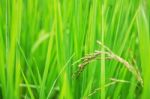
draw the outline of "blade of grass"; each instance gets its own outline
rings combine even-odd
[[[144,87],[142,97],[142,99],[145,99],[149,97],[150,90],[150,86],[149,82],[150,82],[149,76],[150,74],[149,69],[150,63],[149,58],[150,60],[150,41],[149,30],[148,17],[146,15],[143,5],[140,5],[139,15],[137,19],[138,32],[139,42],[139,46],[141,58],[141,64],[143,72],[144,83]]]
[[[76,54],[73,54],[68,60],[58,75],[54,81],[52,86],[50,90],[49,91],[47,98],[48,99],[49,99],[50,95],[51,95],[52,91],[53,90],[56,83],[59,78],[66,68],[71,60],[74,56]]]
[[[24,73],[22,69],[21,72],[24,79],[25,83],[27,86],[28,91],[31,97],[31,99],[35,99],[33,93],[29,84],[27,78],[26,78]]]
[[[101,57],[102,61],[101,59],[101,84],[100,84],[102,88],[103,86],[103,89],[101,91],[101,99],[105,99],[105,93],[106,95],[105,90],[105,86],[104,88],[105,84],[105,54],[102,54]],[[105,27],[105,16],[104,15],[105,11],[104,13],[105,9],[105,4],[103,3],[105,3],[103,0],[102,5],[102,34],[101,32],[102,38],[102,43],[104,46],[104,41],[105,29],[104,31]],[[105,52],[105,50],[102,46],[101,51]]]

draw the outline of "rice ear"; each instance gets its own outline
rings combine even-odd
[[[143,85],[143,80],[140,73],[138,69],[137,69],[133,66],[126,60],[116,54],[110,50],[107,46],[103,45],[101,45],[103,44],[99,41],[96,42],[107,50],[105,52],[96,50],[93,54],[90,54],[80,59],[82,59],[82,60],[80,64],[77,66],[79,67],[77,73],[77,78],[84,69],[87,65],[88,64],[92,62],[94,60],[98,60],[100,59],[101,61],[100,55],[104,54],[108,57],[105,57],[105,60],[114,60],[118,62],[123,64],[128,70],[130,72],[136,77],[137,81],[139,81],[142,87]]]

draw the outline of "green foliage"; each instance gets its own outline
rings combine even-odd
[[[148,99],[150,91],[150,80],[149,78],[150,74],[149,70],[150,62],[150,19],[150,10],[149,12],[150,5],[149,1],[143,0],[0,0],[0,99],[20,99],[24,98],[39,99],[78,99],[82,98],[97,99]]]

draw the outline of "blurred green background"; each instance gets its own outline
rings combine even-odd
[[[150,41],[150,0],[0,0],[0,99],[149,99],[150,95]],[[84,56],[94,52],[95,50],[104,51],[106,50],[96,43],[97,40],[100,41],[109,48],[113,52],[117,55],[126,60],[135,68],[138,70],[144,82],[143,86],[139,84],[135,76],[122,64],[114,60],[96,60],[88,64],[81,73],[78,78],[72,78],[72,75],[79,69],[78,64],[72,65]],[[113,78],[121,82],[113,83],[109,78]],[[105,59],[105,54],[100,57]],[[125,80],[129,83],[124,83]]]

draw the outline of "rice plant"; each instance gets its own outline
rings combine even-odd
[[[150,0],[0,0],[0,99],[149,99],[150,95],[150,80],[149,78],[150,74],[149,70],[150,66],[150,12]]]

